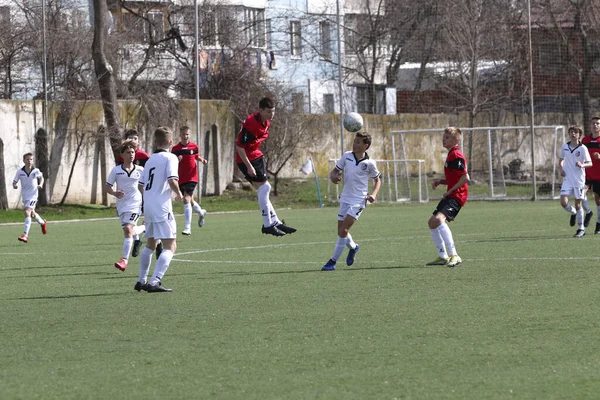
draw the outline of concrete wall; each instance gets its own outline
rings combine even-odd
[[[107,140],[103,141],[106,171],[102,173],[100,154],[94,136],[99,126],[103,124],[103,113],[100,103],[88,103],[76,110],[69,126],[69,133],[62,147],[62,154],[55,181],[47,179],[46,189],[50,195],[49,200],[53,203],[59,203],[66,191],[79,139],[82,143],[66,201],[68,203],[102,203],[102,191],[105,177],[114,165],[113,157]],[[200,168],[200,178],[203,183],[203,194],[221,194],[233,176],[233,161],[235,137],[234,122],[226,101],[201,101],[200,132],[198,144],[202,155],[209,160],[208,166]],[[12,209],[21,206],[20,191],[12,189],[12,183],[16,170],[23,166],[22,155],[28,152],[35,152],[35,133],[43,124],[42,102],[3,100],[0,103],[0,123],[3,128],[0,132],[0,138],[4,143],[5,175],[9,205]],[[179,101],[180,117],[179,121],[165,121],[164,125],[171,127],[175,131],[174,143],[178,142],[178,127],[185,124],[192,128],[193,136],[192,140],[196,141],[196,128],[195,101],[191,100]],[[121,102],[121,122],[127,121],[128,126],[137,126],[128,116],[135,105],[131,102]],[[151,134],[155,127],[148,127],[147,132],[142,132],[140,147],[150,153],[152,151]],[[48,146],[51,150],[56,139],[54,130],[50,129]],[[114,198],[108,196],[109,202],[114,204]],[[50,120],[54,119],[51,111]]]

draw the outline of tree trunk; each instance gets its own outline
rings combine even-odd
[[[119,147],[121,143],[120,125],[119,118],[117,99],[116,87],[113,75],[113,69],[108,62],[105,53],[105,45],[108,34],[108,28],[107,17],[109,13],[106,0],[93,0],[94,14],[94,37],[92,45],[92,57],[94,62],[95,70],[101,96],[105,120],[108,134],[115,161],[117,163],[120,155]]]
[[[4,152],[4,144],[1,138],[0,140],[0,209],[4,210],[8,210],[8,201],[6,187],[5,175]]]
[[[48,175],[45,175],[49,182],[48,189],[50,202],[52,202],[55,186],[58,179],[58,174],[62,161],[63,151],[66,145],[68,130],[68,126],[70,121],[72,109],[67,102],[61,102],[57,117],[54,123],[54,134],[55,134],[50,155],[50,162]]]
[[[48,139],[47,132],[41,128],[37,130],[35,137],[35,154],[36,166],[42,173],[45,178],[49,180],[49,162]],[[39,191],[37,205],[44,206],[48,205],[48,181],[43,185],[43,189]]]

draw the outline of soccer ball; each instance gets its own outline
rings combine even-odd
[[[363,126],[363,119],[360,114],[354,112],[350,112],[345,115],[343,121],[343,125],[346,130],[350,132],[358,132]]]

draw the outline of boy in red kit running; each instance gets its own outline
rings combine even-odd
[[[595,230],[595,234],[600,234],[600,117],[595,117],[591,119],[591,135],[586,136],[582,139],[581,143],[586,146],[590,154],[592,161],[592,166],[586,169],[586,186],[593,191],[598,217]],[[593,213],[589,208],[586,196],[583,200],[582,205],[586,213],[584,221],[584,227],[588,226]]]
[[[258,202],[262,213],[263,223],[261,229],[262,233],[278,236],[294,233],[296,229],[285,225],[278,218],[269,197],[271,188],[267,178],[265,161],[260,148],[261,143],[267,139],[269,134],[268,130],[275,113],[275,105],[272,99],[265,97],[259,101],[259,111],[248,116],[244,121],[236,141],[236,162],[239,169],[257,190]]]
[[[194,191],[198,183],[198,173],[197,160],[206,165],[207,160],[200,156],[198,145],[190,141],[190,129],[187,125],[180,128],[180,142],[172,148],[172,152],[178,157],[179,163],[178,171],[179,175],[179,187],[183,195],[184,211],[184,229],[181,234],[187,235],[191,235],[192,210],[199,215],[198,223],[199,228],[203,226],[207,211],[202,209],[193,199]]]
[[[445,179],[438,179],[431,183],[433,189],[442,184],[447,184],[447,189],[428,222],[432,239],[438,250],[439,258],[425,265],[445,265],[449,267],[454,267],[462,262],[456,251],[452,234],[446,222],[454,220],[461,208],[467,202],[469,176],[465,158],[458,146],[462,134],[459,128],[453,127],[447,127],[444,132],[442,140],[443,147],[449,151],[444,167]]]

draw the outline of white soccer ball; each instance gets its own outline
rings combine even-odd
[[[359,114],[354,112],[350,112],[345,115],[343,121],[343,125],[346,130],[350,132],[357,132],[361,130],[363,126],[363,117]]]

